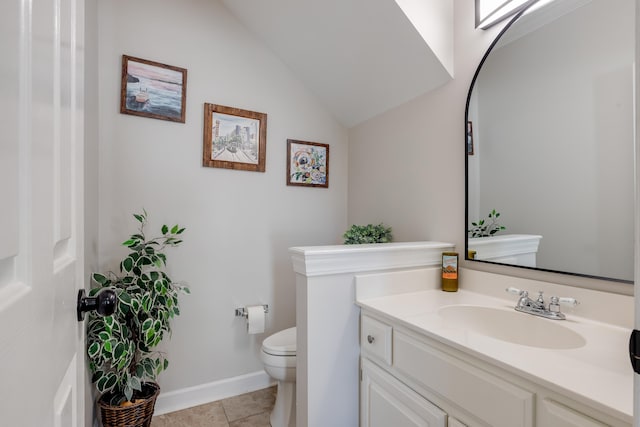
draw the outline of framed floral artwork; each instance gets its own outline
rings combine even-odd
[[[325,144],[288,139],[287,142],[287,185],[294,186],[321,187],[328,188],[329,182],[329,145]]]

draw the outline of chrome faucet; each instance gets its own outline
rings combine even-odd
[[[554,296],[550,298],[550,303],[546,307],[542,291],[540,291],[536,300],[529,297],[528,291],[510,287],[505,290],[510,293],[516,294],[520,296],[514,310],[526,313],[550,319],[559,320],[563,320],[567,317],[560,311],[560,304],[576,307],[579,304],[577,300],[573,298],[562,298]]]

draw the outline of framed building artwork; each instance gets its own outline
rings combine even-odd
[[[261,172],[265,172],[267,114],[214,104],[204,103],[203,166]]]

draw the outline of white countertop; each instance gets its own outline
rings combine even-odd
[[[401,293],[392,295],[361,298],[356,302],[361,308],[386,318],[407,328],[450,346],[547,388],[558,392],[600,411],[607,413],[629,423],[633,423],[633,375],[628,356],[628,341],[631,330],[626,328],[582,318],[568,314],[566,320],[539,319],[550,322],[558,322],[581,335],[587,341],[584,346],[572,349],[548,349],[516,344],[497,339],[447,324],[437,313],[440,308],[450,305],[473,305],[512,310],[516,301],[496,298],[462,289],[454,293],[443,292],[439,289]],[[521,316],[532,316],[520,312]],[[527,331],[523,329],[522,334],[526,335]]]

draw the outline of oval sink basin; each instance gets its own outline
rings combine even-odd
[[[448,326],[458,327],[464,329],[510,343],[534,347],[550,349],[570,349],[582,347],[586,342],[580,334],[562,325],[559,320],[551,320],[524,313],[491,307],[467,305],[452,305],[440,308],[438,314],[446,321]]]

